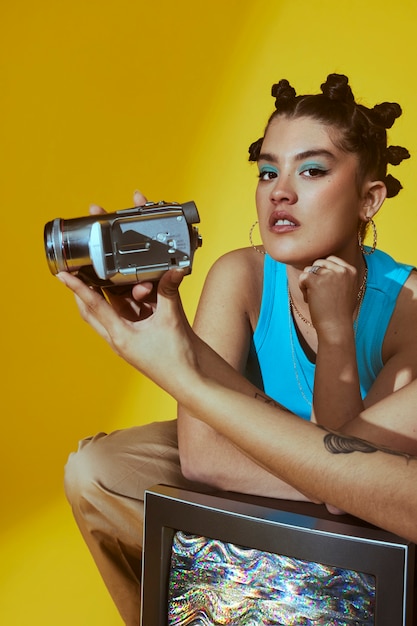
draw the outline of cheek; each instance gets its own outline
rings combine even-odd
[[[265,209],[265,202],[267,198],[266,197],[265,191],[259,184],[256,189],[255,196],[255,202],[258,216],[260,216],[264,213]]]

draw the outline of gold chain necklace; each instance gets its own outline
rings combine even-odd
[[[313,326],[312,322],[303,316],[296,306],[292,298],[290,290],[288,290],[289,298],[290,309],[307,325],[311,327],[313,327]]]
[[[367,265],[365,268],[364,276],[357,295],[357,307],[356,305],[357,313],[355,319],[354,325],[356,330],[357,322],[365,292],[367,280],[368,270]],[[307,326],[313,327],[312,322],[305,317],[303,315],[298,309],[295,304],[290,291],[288,287],[288,291],[290,308]]]
[[[289,334],[291,354],[293,363],[294,372],[297,384],[302,397],[309,407],[312,408],[312,403],[305,393],[302,386],[298,372],[293,336],[292,311],[290,290],[288,285],[289,306],[288,308],[289,330]],[[312,326],[311,322],[305,320],[308,324]]]
[[[358,327],[359,317],[366,289],[368,273],[368,268],[369,267],[365,266],[365,270],[364,277],[359,290],[357,298],[357,311],[355,319],[354,324],[353,323],[355,337],[356,337],[357,327]]]

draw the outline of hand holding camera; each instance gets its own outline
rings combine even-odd
[[[179,392],[184,393],[197,381],[199,369],[193,333],[184,312],[178,290],[184,275],[184,270],[174,269],[165,272],[155,289],[156,301],[152,308],[152,314],[144,315],[133,315],[133,308],[129,309],[131,316],[125,314],[125,310],[108,302],[95,289],[88,286],[76,276],[67,272],[58,273],[58,278],[74,293],[81,316],[110,346],[116,354],[149,378],[171,395]],[[181,377],[174,375],[178,367],[182,373]],[[137,309],[141,309],[141,303],[136,302]]]
[[[53,275],[63,270],[75,274],[87,284],[99,287],[108,287],[133,284],[142,281],[158,281],[165,271],[172,268],[180,268],[191,272],[194,252],[201,245],[202,240],[194,224],[199,222],[199,214],[193,201],[182,204],[161,202],[156,203],[146,202],[144,205],[107,214],[105,213],[67,220],[58,218],[45,225],[44,234],[45,249],[49,267]]]
[[[135,207],[108,214],[98,206],[91,207],[89,216],[67,220],[57,218],[45,225],[44,234],[45,253],[50,271],[54,274],[64,271],[75,275],[92,288],[101,289],[117,311],[133,321],[151,315],[155,306],[154,284],[168,269],[179,268],[191,273],[194,252],[203,243],[195,224],[199,222],[199,215],[194,202],[183,203],[149,202],[137,191],[134,196]]]

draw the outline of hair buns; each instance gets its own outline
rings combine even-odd
[[[332,73],[328,75],[326,82],[321,84],[321,88],[323,95],[332,100],[343,102],[350,104],[354,104],[354,97],[351,88],[348,83],[348,79],[346,75]]]
[[[280,103],[284,101],[294,100],[296,96],[296,92],[294,88],[290,84],[288,80],[282,79],[277,83],[273,85],[271,90],[271,94],[275,99],[275,107],[278,108]]]

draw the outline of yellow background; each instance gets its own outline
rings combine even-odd
[[[192,317],[205,273],[214,259],[229,248],[247,245],[248,230],[255,218],[253,196],[257,174],[247,161],[247,146],[260,136],[273,104],[269,88],[282,77],[288,78],[299,92],[316,91],[329,72],[348,73],[355,94],[368,104],[390,99],[402,103],[404,114],[391,131],[392,143],[404,145],[417,156],[415,79],[417,5],[411,0],[387,4],[373,0],[310,1],[214,0],[210,2],[107,0],[17,0],[3,4],[0,15],[1,256],[2,297],[1,316],[2,347],[1,550],[0,623],[6,626],[117,626],[119,619],[74,524],[61,487],[64,460],[80,438],[96,432],[175,416],[174,402],[115,357],[104,343],[80,320],[70,294],[48,273],[43,250],[43,226],[48,220],[85,215],[92,201],[112,210],[129,207],[133,191],[139,187],[153,200],[197,201],[205,246],[196,253],[194,271],[182,288],[187,309]],[[379,246],[404,261],[416,263],[416,157],[394,169],[405,188],[396,199],[388,200],[378,218]]]

